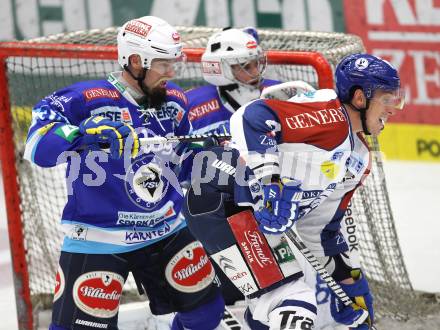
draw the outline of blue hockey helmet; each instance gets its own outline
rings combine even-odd
[[[344,58],[338,65],[335,72],[336,78],[336,87],[338,96],[342,102],[350,102],[354,87],[358,87],[362,89],[367,99],[371,99],[375,90],[400,91],[400,79],[397,70],[387,61],[369,54],[352,54]]]

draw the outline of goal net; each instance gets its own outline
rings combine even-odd
[[[94,30],[63,34],[21,42],[0,43],[0,147],[12,254],[19,316],[20,329],[30,329],[36,322],[32,316],[40,309],[50,307],[52,294],[56,283],[55,276],[62,235],[59,225],[61,213],[66,200],[65,170],[63,166],[47,169],[38,168],[23,160],[25,140],[31,117],[32,106],[43,97],[60,88],[77,81],[106,78],[108,73],[119,70],[115,45],[117,28],[110,28],[103,30]],[[394,226],[381,160],[380,153],[374,153],[372,173],[363,188],[356,193],[351,210],[357,222],[361,254],[361,264],[370,281],[376,300],[377,315],[405,318],[423,309],[415,307],[415,296],[404,264]],[[333,88],[333,69],[341,58],[348,54],[363,51],[363,45],[359,37],[337,33],[323,33],[264,30],[259,30],[262,47],[268,51],[268,69],[265,77],[283,81],[294,80],[304,80],[318,88]],[[186,72],[175,81],[185,89],[204,84],[199,63],[203,49],[209,37],[217,29],[200,27],[181,27],[180,31],[185,44],[188,60]],[[124,292],[135,292],[134,282],[128,281]],[[377,141],[369,140],[374,150],[379,150]]]

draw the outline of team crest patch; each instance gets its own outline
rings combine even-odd
[[[257,47],[257,43],[254,41],[249,41],[248,43],[247,41],[246,47],[249,49],[255,49]]]
[[[64,291],[65,285],[65,279],[63,271],[61,267],[59,265],[57,271],[56,275],[55,280],[54,297],[53,302],[57,301],[60,298]]]
[[[360,70],[362,70],[366,69],[369,65],[369,61],[365,58],[360,58],[355,61],[355,67]]]
[[[172,39],[175,40],[173,41],[177,43],[180,42],[180,34],[178,32],[174,32],[173,34],[172,32]]]
[[[214,279],[215,275],[213,267],[206,253],[200,243],[196,241],[189,244],[175,255],[168,263],[165,270],[165,275],[168,282],[172,287],[179,291],[189,293],[197,292],[209,286]]]
[[[126,190],[133,203],[146,210],[149,210],[155,207],[163,198],[167,191],[169,183],[162,175],[163,170],[159,165],[151,161],[151,160],[148,156],[133,163],[127,173],[125,184],[126,186]]]
[[[119,307],[119,303],[124,281],[123,277],[117,273],[101,271],[94,271],[82,275],[75,281],[72,292],[75,304],[78,308],[87,314],[101,318],[109,318],[113,317],[117,314]]]

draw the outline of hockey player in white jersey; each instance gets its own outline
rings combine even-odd
[[[331,251],[328,265],[333,275],[357,305],[343,307],[336,298],[332,298],[332,315],[338,322],[354,328],[367,329],[371,326],[374,318],[371,295],[365,278],[359,269],[353,269],[343,254],[345,245],[331,249],[332,244],[345,243],[338,237],[339,225],[328,209],[332,194],[336,194],[347,179],[347,173],[355,170],[359,180],[364,174],[356,147],[362,149],[363,145],[355,142],[355,133],[362,130],[378,134],[387,118],[404,105],[397,71],[386,62],[366,54],[358,54],[342,61],[338,69],[346,68],[347,78],[338,76],[338,86],[344,105],[339,102],[334,91],[328,90],[315,91],[306,84],[299,88],[288,84],[271,87],[262,95],[271,99],[253,101],[239,110],[231,117],[231,131],[235,145],[240,151],[240,160],[230,155],[238,152],[227,150],[215,150],[215,159],[203,159],[201,180],[194,180],[184,208],[189,227],[230,279],[249,299],[250,305],[246,313],[246,320],[252,329],[309,329],[316,320],[316,304],[313,293],[300,281],[301,273],[294,260],[287,258],[284,232],[290,228],[296,220],[304,226],[301,231],[308,242],[316,240],[321,249]],[[217,171],[234,177],[235,183],[219,183]],[[243,182],[239,169],[244,160],[250,173]],[[240,212],[244,206],[251,206],[260,230],[255,229],[252,213]],[[215,174],[213,180],[205,181],[203,176],[214,168]],[[321,211],[322,216],[319,225],[311,219]],[[357,184],[345,186],[347,197]],[[298,203],[291,198],[300,192],[303,197]],[[282,98],[293,90],[297,93],[291,98]],[[263,200],[258,201],[259,190],[263,191]],[[210,197],[215,207],[205,205]],[[338,199],[337,207],[342,206],[340,193]],[[275,259],[277,266],[271,269],[267,264],[273,265]],[[309,224],[314,231],[307,232]],[[300,190],[297,182],[290,179],[300,180]],[[274,235],[261,236],[261,232]]]
[[[388,118],[404,107],[404,94],[400,88],[400,81],[398,73],[390,63],[371,55],[365,54],[355,54],[344,58],[335,69],[337,94],[348,114],[353,132],[353,149],[346,166],[346,173],[343,180],[337,184],[335,191],[323,202],[317,210],[307,215],[297,223],[296,228],[312,253],[331,271],[333,276],[350,296],[357,297],[356,302],[364,308],[368,308],[370,315],[370,324],[374,319],[371,297],[366,280],[361,271],[358,262],[359,247],[355,246],[349,250],[341,228],[341,223],[350,201],[355,191],[362,183],[370,171],[371,159],[368,146],[362,135],[379,135]],[[329,307],[335,320],[349,326],[353,326],[355,313],[344,307],[332,295],[330,304],[322,304],[317,294],[319,316],[317,324],[318,328],[333,327],[328,311]],[[314,272],[306,272],[307,283],[316,285]],[[357,328],[361,329],[368,329],[368,325],[364,324]]]

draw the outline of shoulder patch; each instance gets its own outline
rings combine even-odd
[[[217,98],[216,98],[209,100],[190,109],[188,113],[188,117],[189,121],[193,121],[201,118],[205,116],[210,113],[217,111],[220,109],[220,104]]]
[[[188,103],[186,95],[183,92],[176,89],[167,89],[166,94],[167,92],[167,96],[172,96],[176,97],[181,100],[186,104]]]
[[[91,89],[84,90],[82,93],[85,98],[86,102],[92,101],[92,100],[100,98],[120,99],[121,96],[119,92],[113,89],[101,88],[89,88]]]

